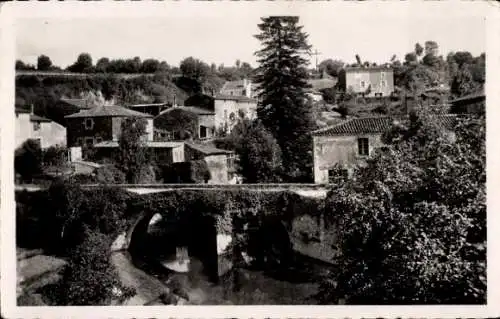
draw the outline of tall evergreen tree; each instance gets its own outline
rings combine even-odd
[[[259,66],[256,70],[255,80],[260,86],[261,90],[260,95],[261,103],[258,109],[258,117],[274,136],[281,148],[283,164],[286,169],[285,178],[290,181],[296,181],[310,178],[312,158],[309,132],[314,128],[311,111],[308,105],[305,90],[308,86],[307,80],[308,76],[307,69],[308,61],[304,56],[310,52],[311,47],[307,42],[308,35],[302,31],[302,27],[298,24],[299,18],[295,16],[275,16],[262,18],[262,22],[258,26],[261,33],[255,36],[262,44],[262,49],[254,53],[258,58]]]

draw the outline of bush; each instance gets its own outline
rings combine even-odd
[[[348,304],[482,303],[486,302],[485,249],[486,234],[485,171],[485,133],[484,119],[470,119],[460,123],[455,130],[456,139],[450,137],[433,115],[422,113],[399,125],[385,137],[388,145],[385,150],[380,150],[368,161],[367,166],[356,170],[352,179],[343,182],[339,180],[329,196],[328,205],[331,218],[336,220],[340,235],[339,240],[342,253],[338,260],[340,270],[327,281],[338,282],[337,289],[333,290],[326,285],[322,293],[322,302],[335,303],[346,297]]]
[[[35,140],[29,139],[22,144],[15,152],[14,164],[15,170],[21,177],[22,181],[27,182],[31,182],[34,177],[42,172],[42,153],[39,141]]]
[[[86,227],[83,240],[74,250],[70,251],[69,264],[64,273],[61,286],[59,291],[62,304],[67,305],[108,305],[116,296],[112,291],[117,288],[121,290],[122,286],[119,281],[118,276],[110,261],[110,248],[111,242],[108,237],[103,234],[91,230]]]

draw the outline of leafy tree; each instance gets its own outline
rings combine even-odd
[[[424,45],[425,45],[425,55],[432,55],[437,56],[439,47],[438,44],[434,41],[426,41]]]
[[[417,62],[417,55],[415,53],[411,52],[412,53],[407,53],[405,56],[405,64],[409,65],[413,63]]]
[[[44,55],[40,55],[37,60],[37,70],[42,71],[46,71],[50,70],[52,66],[52,62],[50,58],[48,56]]]
[[[35,175],[41,173],[42,169],[42,153],[39,141],[35,140],[29,139],[22,144],[15,152],[15,156],[14,163],[16,173],[18,173],[23,181],[31,181]]]
[[[107,72],[110,64],[110,62],[109,58],[103,57],[98,60],[95,67],[97,73],[98,72]]]
[[[244,182],[251,183],[279,182],[282,167],[281,158],[281,152],[280,148],[272,134],[258,120],[254,121],[245,118],[241,118],[237,125],[233,129],[227,139],[237,155],[237,172],[242,175]]]
[[[329,195],[328,204],[331,215],[330,221],[338,223],[340,252],[338,272],[326,281],[322,289],[322,302],[333,303],[343,298],[349,304],[485,303],[486,292],[485,263],[486,218],[485,185],[486,178],[485,165],[485,118],[472,118],[459,120],[453,137],[443,129],[442,124],[431,114],[424,112],[398,124],[384,137],[387,146],[378,150],[364,168],[356,168],[351,179],[340,179]]]
[[[35,70],[35,67],[33,65],[24,63],[24,62],[20,60],[16,60],[15,67],[16,70]]]
[[[255,37],[262,42],[263,48],[255,53],[260,65],[256,70],[255,82],[262,88],[259,94],[262,102],[258,109],[258,116],[264,126],[273,134],[281,148],[283,163],[287,170],[286,174],[288,180],[308,180],[313,171],[309,166],[312,161],[310,147],[311,143],[309,133],[314,127],[311,111],[307,104],[305,90],[308,86],[307,81],[308,76],[306,67],[308,62],[303,56],[310,51],[311,46],[307,42],[308,36],[298,24],[299,17],[289,16],[280,16],[276,17],[264,17],[258,27],[262,32]]]
[[[110,249],[111,243],[108,237],[103,234],[91,230],[87,228],[84,231],[84,238],[81,244],[71,251],[69,258],[69,264],[63,275],[61,290],[61,296],[66,305],[107,305],[117,296],[112,290],[123,288],[120,283],[116,271],[110,261]]]
[[[417,57],[419,57],[423,54],[424,48],[419,44],[421,43],[417,43],[415,44],[415,48],[414,52]]]
[[[342,61],[338,60],[328,59],[321,62],[318,67],[320,71],[321,72],[325,71],[328,74],[332,76],[336,77],[339,75],[339,71],[343,68],[345,64]]]
[[[188,57],[181,61],[180,66],[180,70],[182,73],[183,77],[192,82],[192,92],[197,92],[201,91],[202,86],[204,82],[205,78],[208,74],[211,68],[205,63],[198,59],[192,57]]]
[[[155,73],[159,71],[160,67],[160,63],[158,60],[154,59],[147,59],[142,62],[142,65],[141,69],[143,73]]]
[[[450,90],[452,95],[458,97],[470,94],[476,91],[477,87],[476,83],[474,81],[468,65],[463,65],[458,71],[456,75],[452,79]]]
[[[146,133],[146,124],[144,120],[134,118],[124,119],[121,125],[121,133],[119,137],[119,152],[117,160],[117,165],[120,170],[124,172],[126,181],[134,184],[139,182],[141,175],[147,167],[146,163],[147,161],[147,156],[143,138]]]
[[[71,72],[82,73],[86,73],[94,71],[93,70],[93,64],[91,56],[89,53],[81,53],[78,57],[76,62],[67,68]]]

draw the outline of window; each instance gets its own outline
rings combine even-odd
[[[229,170],[233,169],[235,166],[235,156],[234,154],[231,154],[227,155],[227,166]]]
[[[40,122],[35,122],[34,121],[33,126],[34,131],[39,131],[40,129]]]
[[[361,88],[364,88],[366,83],[364,82],[366,81],[361,81],[360,84]]]
[[[82,146],[83,142],[83,140],[80,136],[78,139],[77,137],[77,145]]]
[[[89,130],[93,129],[94,123],[93,119],[89,118],[84,120],[84,125],[87,130]]]
[[[385,72],[381,72],[380,76],[381,74],[381,79],[384,79],[385,77]]]
[[[104,140],[100,137],[97,137],[96,139],[96,143],[100,143]]]
[[[199,129],[199,137],[202,138],[206,138],[207,136],[207,127],[203,126],[200,126]]]
[[[382,80],[381,82],[381,86],[384,87],[387,85],[385,80]]]
[[[228,118],[227,114],[227,110],[224,110],[224,120],[227,120],[227,116]]]
[[[368,156],[369,154],[369,142],[368,138],[358,138],[358,154],[364,156]]]
[[[93,137],[86,137],[85,140],[85,144],[88,146],[92,146],[94,142],[94,141]]]

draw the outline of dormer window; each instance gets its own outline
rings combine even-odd
[[[89,118],[88,118],[84,120],[84,123],[85,129],[90,130],[92,130],[94,126],[94,122],[93,119]]]
[[[35,131],[39,131],[40,129],[40,122],[33,122],[33,130]]]
[[[368,156],[369,154],[369,142],[368,138],[358,138],[358,154],[361,156]]]

